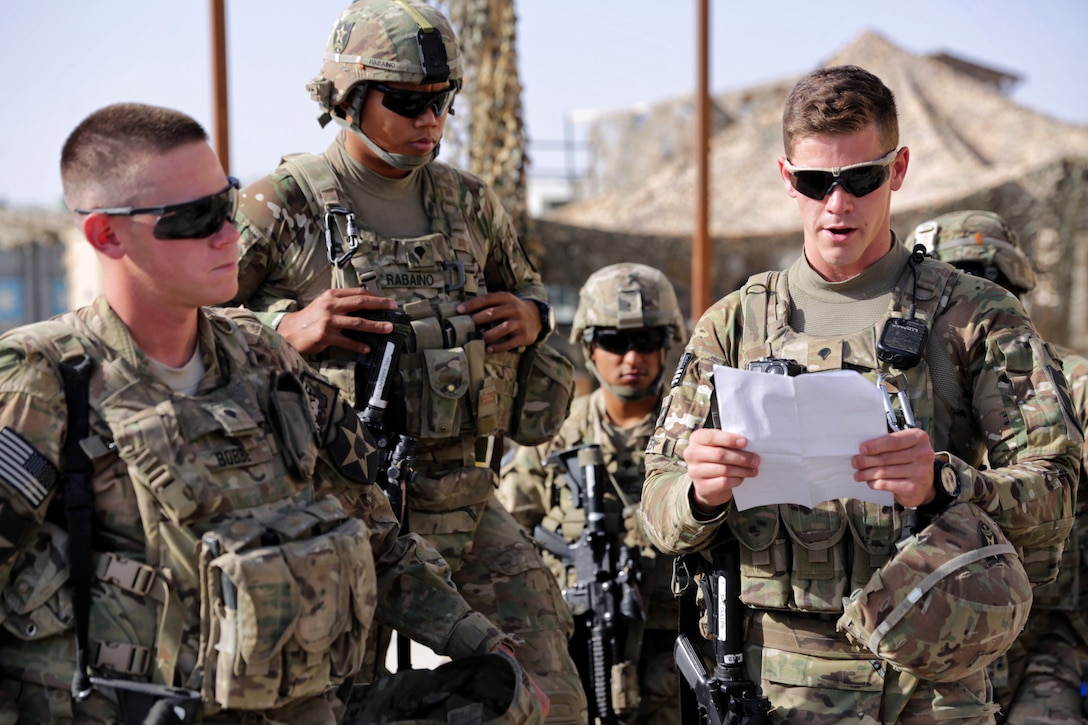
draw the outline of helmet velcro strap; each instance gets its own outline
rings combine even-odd
[[[910,609],[914,606],[942,579],[970,564],[990,557],[1003,555],[1014,557],[1018,556],[1015,548],[1010,544],[994,544],[963,553],[943,563],[925,577],[903,598],[874,631],[868,642],[869,649],[879,656],[880,643],[888,632],[900,622]]]

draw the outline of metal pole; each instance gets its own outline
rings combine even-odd
[[[213,134],[216,152],[226,173],[230,174],[229,122],[228,101],[227,64],[225,8],[225,0],[211,0],[211,23],[212,27],[214,128]]]
[[[694,236],[692,242],[691,273],[691,319],[698,319],[711,304],[711,273],[709,226],[709,146],[711,120],[709,88],[709,33],[710,17],[709,0],[697,0],[697,30],[698,42],[696,111],[696,215]]]

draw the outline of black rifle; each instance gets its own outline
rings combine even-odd
[[[372,435],[378,449],[379,470],[385,472],[384,491],[403,531],[407,531],[406,487],[414,476],[415,438],[404,433],[405,403],[403,389],[399,384],[399,358],[412,338],[411,317],[402,312],[382,310],[356,313],[367,319],[393,323],[393,330],[388,334],[349,332],[348,337],[367,343],[371,350],[369,354],[357,356],[356,365],[356,407],[358,416]]]
[[[357,314],[371,320],[392,322],[393,330],[387,334],[351,332],[348,336],[368,344],[371,350],[369,354],[357,356],[356,365],[356,403],[357,415],[371,433],[378,449],[379,471],[385,471],[385,481],[382,487],[398,520],[402,534],[409,530],[407,499],[407,486],[415,477],[414,463],[416,446],[416,438],[401,432],[405,429],[405,398],[399,375],[399,358],[412,340],[411,317],[400,311],[366,311]],[[398,633],[397,644],[398,671],[411,668],[410,640],[402,633]]]
[[[743,664],[743,604],[740,598],[740,576],[739,543],[731,536],[710,549],[712,558],[709,567],[705,566],[700,586],[704,596],[709,629],[713,634],[713,642],[716,664],[709,674],[701,657],[686,634],[679,633],[674,650],[678,670],[695,697],[700,725],[762,725],[769,722],[770,702],[762,696],[758,685],[746,677]],[[697,558],[693,556],[684,558],[689,562]]]
[[[576,583],[563,589],[563,596],[575,616],[576,630],[571,642],[571,653],[579,671],[588,696],[591,722],[618,723],[619,719],[612,696],[613,678],[625,664],[622,656],[628,622],[645,620],[640,589],[639,551],[614,539],[606,530],[604,503],[604,487],[608,477],[600,446],[585,445],[556,452],[547,458],[547,465],[562,466],[575,505],[585,510],[586,522],[579,540],[571,545],[556,533],[537,525],[533,535],[536,543],[576,570]]]

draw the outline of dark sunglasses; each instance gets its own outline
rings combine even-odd
[[[817,200],[822,200],[830,193],[836,184],[841,185],[844,190],[856,197],[866,196],[880,187],[887,181],[891,174],[890,167],[896,159],[899,149],[895,149],[878,160],[829,169],[795,167],[787,160],[784,164],[792,185],[801,195]]]
[[[434,92],[409,90],[394,88],[378,82],[371,82],[368,86],[383,93],[382,105],[396,114],[413,119],[421,115],[430,107],[437,119],[449,110],[453,114],[452,106],[457,90],[456,84],[452,83],[446,89]]]
[[[113,216],[155,215],[159,217],[152,230],[153,237],[161,240],[202,239],[212,236],[220,230],[225,222],[233,221],[237,209],[239,180],[228,176],[228,186],[220,192],[191,201],[156,207],[127,207],[76,209],[76,213],[83,214],[100,213]]]
[[[607,352],[618,355],[623,355],[632,349],[641,354],[649,354],[660,350],[665,346],[668,335],[668,330],[663,328],[654,328],[629,331],[607,328],[609,329],[596,329],[593,336],[593,342],[599,347]]]

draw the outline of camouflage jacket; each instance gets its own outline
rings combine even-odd
[[[246,311],[201,311],[197,342],[206,371],[194,396],[176,394],[157,380],[123,324],[102,297],[92,305],[55,320],[14,330],[0,339],[0,427],[17,435],[50,465],[63,472],[68,409],[56,362],[75,345],[91,357],[89,436],[92,464],[95,581],[90,620],[91,664],[95,670],[205,691],[205,706],[236,707],[200,672],[213,669],[204,646],[208,628],[203,576],[197,588],[198,553],[211,533],[231,552],[251,550],[241,534],[250,521],[273,527],[285,541],[294,541],[290,521],[326,522],[339,533],[312,541],[354,554],[347,557],[313,548],[299,560],[295,578],[338,559],[344,585],[334,592],[336,576],[304,586],[273,580],[263,585],[289,586],[296,594],[247,598],[255,608],[317,596],[324,604],[290,629],[321,658],[331,652],[334,669],[315,676],[310,692],[320,694],[359,665],[361,640],[347,653],[325,638],[354,625],[364,639],[371,615],[437,650],[457,656],[491,648],[503,636],[487,619],[471,610],[452,585],[446,564],[429,545],[413,536],[400,537],[395,517],[379,488],[365,483],[369,445],[352,413],[286,342]],[[39,475],[36,488],[7,469],[0,479],[0,507],[5,513],[5,548],[0,549],[0,619],[0,677],[69,690],[74,663],[71,598],[68,594],[63,480]],[[360,434],[341,451],[327,439],[290,423],[310,418]],[[248,642],[251,669],[262,651],[290,638],[272,628]],[[306,381],[305,391],[283,398],[273,381]],[[344,477],[344,462],[361,456],[362,476]],[[230,561],[243,581],[250,561]],[[149,584],[137,587],[124,579],[126,571]],[[304,550],[295,548],[285,558],[299,557]],[[242,710],[255,707],[237,699]]]
[[[316,218],[312,207],[297,179],[282,167],[243,189],[237,224],[241,237],[238,292],[235,301],[257,312],[283,313],[301,309],[331,286],[331,266],[328,260],[323,219]],[[488,291],[510,291],[523,298],[546,301],[547,297],[538,274],[522,248],[512,221],[493,192],[478,177],[434,161],[424,168],[424,204],[436,232],[444,232],[442,222],[449,215],[438,206],[433,167],[442,168],[444,177],[456,178],[455,188],[440,190],[458,206],[465,220],[476,262],[482,269],[482,277]],[[334,159],[347,154],[330,154],[326,155],[349,197],[351,178],[346,169],[337,166]],[[360,234],[366,235],[366,219],[359,219]],[[366,256],[369,250],[360,247],[357,255]],[[273,317],[259,315],[266,321],[275,322]],[[338,138],[333,145],[344,143]]]
[[[606,419],[603,389],[598,389],[574,400],[569,416],[554,439],[548,443],[537,446],[519,446],[502,469],[499,490],[500,501],[530,533],[538,524],[558,533],[570,543],[577,541],[585,524],[585,510],[576,506],[561,469],[543,464],[552,453],[584,444],[595,443],[601,447],[612,484],[605,487],[606,528],[628,545],[642,550],[642,585],[647,611],[649,629],[675,629],[677,610],[670,586],[672,557],[660,556],[642,532],[637,517],[637,505],[641,498],[645,469],[645,448],[654,428],[656,410],[627,432],[625,444],[620,448]],[[542,554],[564,587],[576,581],[573,570],[567,572],[561,562],[546,551]],[[616,487],[623,491],[625,502],[616,494]]]
[[[1081,473],[1076,494],[1076,522],[1064,552],[1057,580],[1034,590],[1033,611],[1039,610],[1058,609],[1066,613],[1083,642],[1088,644],[1088,554],[1088,486],[1085,482],[1088,477],[1088,445],[1083,450]],[[1057,351],[1062,361],[1063,370],[1070,385],[1074,405],[1084,429],[1088,431],[1088,357],[1069,349],[1058,347]]]
[[[340,244],[339,215],[322,216],[320,211],[333,195],[350,208],[361,187],[340,139],[321,157],[291,156],[272,174],[243,189],[238,225],[242,237],[237,302],[255,310],[265,323],[276,325],[283,314],[303,308],[331,287],[362,287],[396,300],[401,311],[411,316],[412,342],[399,365],[406,409],[402,432],[417,438],[420,452],[442,451],[441,460],[450,460],[453,447],[468,451],[479,436],[508,433],[529,444],[547,437],[517,435],[523,417],[515,409],[522,392],[548,400],[548,394],[526,386],[521,370],[522,350],[488,353],[470,316],[456,314],[457,303],[487,292],[509,291],[526,300],[547,301],[540,279],[519,242],[511,220],[492,191],[477,178],[436,161],[419,169],[425,211],[430,220],[430,234],[409,238],[385,238],[368,227],[366,218],[357,217],[359,247],[341,267],[331,265],[324,221],[335,222],[332,245]],[[368,391],[357,391],[356,355],[332,348],[310,359],[353,405],[366,397]],[[545,427],[557,428],[567,407],[551,413],[541,406]],[[545,350],[533,355],[536,362],[554,358]]]
[[[932,298],[939,293],[943,309],[931,323],[925,361],[929,379],[913,380],[910,395],[915,405],[928,405],[928,420],[919,423],[929,432],[934,449],[954,466],[960,481],[960,500],[972,501],[988,512],[1021,550],[1044,550],[1042,582],[1056,574],[1055,556],[1072,523],[1072,487],[1080,469],[1081,434],[1072,417],[1067,384],[1018,301],[995,284],[949,274],[946,264],[927,259],[918,267],[924,293]],[[640,513],[650,538],[664,551],[681,553],[705,548],[723,522],[739,515],[731,504],[709,521],[694,517],[689,500],[691,484],[682,455],[692,431],[708,425],[713,397],[712,371],[715,364],[744,367],[745,328],[756,326],[769,310],[786,320],[778,331],[803,343],[805,336],[788,330],[788,318],[792,311],[787,286],[770,290],[763,279],[721,299],[702,316],[685,351],[647,451],[647,476]],[[760,507],[743,512],[746,521],[761,520],[753,529],[739,523],[730,527],[743,539],[770,537],[785,550],[742,551],[748,574],[780,579],[785,571],[785,590],[777,583],[776,606],[808,608],[793,598],[809,594],[789,585],[790,572],[805,566],[798,576],[823,580],[823,574],[805,575],[809,566],[822,571],[833,563],[820,549],[837,545],[849,520],[847,539],[858,538],[851,556],[861,557],[864,571],[832,571],[825,594],[812,604],[816,611],[842,611],[838,591],[848,595],[851,582],[859,586],[894,549],[897,517],[873,505],[844,500],[821,505],[819,514],[836,514],[831,529],[796,506]],[[878,370],[896,371],[875,358],[875,342],[880,329],[865,329],[839,340],[808,348],[812,356],[793,357],[810,370],[820,369],[821,352],[841,349],[840,358],[872,376]],[[904,314],[911,297],[909,273],[896,271],[897,306],[886,314]],[[936,370],[954,376],[955,385],[937,382]],[[871,537],[880,534],[882,549],[869,546]],[[747,297],[754,293],[769,302],[757,304]],[[980,470],[983,454],[992,467]],[[749,543],[769,548],[772,541]],[[792,538],[794,562],[788,561]]]

